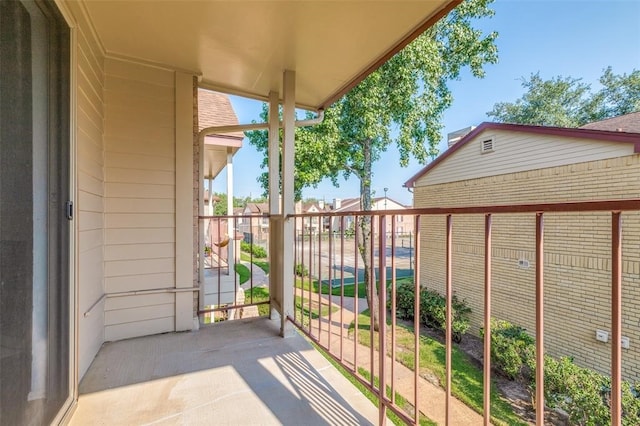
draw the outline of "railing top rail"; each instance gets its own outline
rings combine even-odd
[[[640,210],[640,199],[619,200],[582,201],[555,203],[520,204],[514,205],[469,206],[455,207],[440,207],[414,208],[398,210],[351,211],[347,212],[330,212],[295,214],[289,214],[287,218],[319,217],[362,216],[420,215],[477,214],[532,213],[555,213],[611,211],[625,211]]]
[[[268,218],[272,216],[268,213],[262,213],[260,214],[252,214],[230,215],[199,215],[197,219],[236,219],[240,218],[255,219]]]

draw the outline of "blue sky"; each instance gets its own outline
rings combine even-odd
[[[558,75],[581,78],[595,89],[599,88],[598,79],[606,67],[611,66],[616,74],[628,73],[640,67],[640,0],[615,1],[589,0],[498,0],[491,6],[496,12],[493,18],[477,22],[477,27],[486,32],[498,31],[499,63],[486,67],[485,79],[476,79],[468,73],[462,73],[460,80],[448,83],[455,100],[444,116],[443,141],[447,133],[489,120],[486,114],[496,102],[513,101],[522,95],[521,78],[539,71],[544,80]],[[401,185],[424,166],[414,162],[404,169],[398,165],[398,154],[391,145],[379,162],[374,165],[373,189],[377,196],[382,196],[384,187],[388,188],[387,196],[405,204],[412,204],[411,194]],[[263,190],[255,179],[260,173],[261,156],[245,139],[243,147],[235,156],[234,192],[236,196],[259,196]],[[304,191],[304,196],[327,199],[356,197],[359,193],[358,179],[352,178],[348,181],[341,180],[339,188],[334,187],[329,181]],[[257,119],[262,103],[237,97],[230,97],[240,123],[248,123]],[[224,171],[214,184],[214,190],[224,192],[226,187]],[[446,141],[440,144],[441,153],[446,147]]]

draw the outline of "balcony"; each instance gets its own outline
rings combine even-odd
[[[271,217],[270,235],[280,235],[284,222],[294,231],[291,243],[295,270],[280,270],[283,245],[271,245],[270,299],[272,319],[259,318],[224,321],[193,332],[144,337],[105,345],[81,384],[79,404],[73,424],[104,423],[203,422],[285,424],[385,424],[389,419],[410,424],[419,423],[417,412],[438,424],[488,424],[496,410],[491,384],[496,374],[491,365],[491,317],[500,315],[501,284],[491,269],[504,261],[504,236],[517,238],[533,256],[530,262],[515,263],[528,277],[532,294],[512,292],[511,303],[535,318],[529,333],[535,340],[534,416],[522,422],[542,424],[552,410],[545,402],[544,355],[558,344],[556,332],[569,302],[555,296],[556,277],[545,278],[545,271],[551,273],[570,248],[562,249],[562,234],[575,232],[573,222],[586,220],[594,231],[580,236],[585,246],[593,245],[592,237],[604,244],[604,270],[608,271],[605,303],[612,342],[620,342],[624,333],[637,331],[624,320],[630,301],[623,298],[623,286],[635,278],[622,273],[636,260],[624,258],[622,247],[637,250],[636,230],[640,200],[505,206],[440,208],[336,214],[291,215],[286,218]],[[473,288],[482,306],[474,308],[477,322],[484,331],[481,377],[476,385],[482,395],[478,406],[472,410],[455,395],[453,308],[454,295],[464,289],[456,283],[470,270],[460,260],[465,252],[478,257],[483,280]],[[414,297],[414,322],[401,324],[397,318],[399,281],[411,280],[416,296],[422,287],[433,288],[438,277],[442,277],[446,307],[442,360],[443,377],[439,384],[428,378],[421,363],[421,297]],[[609,355],[602,367],[611,378],[611,388],[606,401],[612,424],[621,424],[627,413],[622,408],[623,384],[634,360],[623,356],[623,345],[609,343],[593,353]],[[371,403],[309,344],[318,346],[377,400],[377,406]],[[245,309],[258,303],[234,297],[201,310],[200,314]],[[415,232],[408,236],[396,232],[396,215],[412,215]],[[319,234],[303,224],[311,218],[336,224],[335,229]],[[363,289],[370,289],[378,282],[378,300],[386,301],[369,308]],[[360,323],[365,313],[379,317],[379,331]],[[519,219],[517,236],[504,219]],[[344,224],[348,215],[355,225],[351,233]],[[229,225],[251,219],[228,217]],[[233,290],[237,296],[241,284],[234,278]],[[623,232],[622,219],[631,226],[628,233]],[[210,272],[205,281],[224,274]],[[297,332],[285,332],[292,324]],[[570,264],[562,270],[571,275]],[[406,342],[408,329],[412,340]],[[253,290],[253,280],[246,284]]]
[[[193,332],[164,334],[108,343],[101,350],[81,383],[78,407],[71,421],[71,425],[110,424],[297,424],[314,425],[337,424],[375,424],[378,416],[376,408],[343,377],[301,336],[285,339],[279,337],[279,326],[265,317],[244,320],[230,321]]]

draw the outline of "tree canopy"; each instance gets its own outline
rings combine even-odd
[[[491,111],[486,114],[496,121],[510,123],[565,127],[578,127],[587,123],[634,112],[640,110],[640,70],[635,70],[628,74],[616,75],[610,66],[604,70],[599,82],[602,86],[600,90],[594,92],[589,84],[585,83],[579,78],[557,76],[544,81],[538,73],[532,74],[528,79],[522,78],[522,87],[526,90],[522,97],[513,102],[504,102],[496,103]]]
[[[390,145],[395,143],[400,155],[400,166],[406,166],[412,157],[423,163],[436,155],[442,127],[442,116],[453,100],[446,82],[459,78],[461,70],[467,66],[475,77],[484,77],[484,64],[497,62],[496,33],[484,34],[473,26],[475,20],[492,16],[494,12],[488,7],[492,0],[469,0],[462,3],[433,27],[420,36],[349,92],[326,111],[323,123],[313,127],[296,129],[295,174],[295,197],[300,200],[302,188],[316,185],[326,177],[336,184],[338,176],[343,175],[346,180],[353,174],[362,182],[361,194],[370,193],[371,177],[371,166]],[[264,155],[263,168],[267,165],[267,134],[263,130],[247,133],[250,142]],[[266,190],[268,181],[266,172],[258,179]],[[262,120],[267,118],[267,106],[263,107]]]
[[[228,197],[226,193],[216,192],[212,194],[220,200],[214,202],[214,215],[219,216],[224,216],[233,214],[233,212],[227,212],[227,203]],[[265,197],[253,198],[249,196],[243,198],[239,197],[233,197],[233,207],[236,208],[241,207],[245,207],[249,203],[254,202],[258,203],[267,201]]]
[[[447,84],[448,80],[459,79],[462,68],[468,68],[474,77],[484,77],[484,64],[497,62],[496,32],[485,34],[473,26],[475,20],[492,16],[494,12],[488,7],[492,0],[468,0],[462,3],[436,24],[414,40],[325,111],[324,121],[316,126],[296,129],[295,142],[295,198],[300,199],[302,188],[316,185],[324,178],[330,178],[335,185],[340,174],[346,179],[354,175],[360,182],[361,210],[371,211],[372,166],[393,143],[399,151],[400,166],[406,167],[412,157],[423,163],[436,155],[442,127],[442,115],[454,100]],[[362,216],[359,249],[363,262],[365,284],[371,289],[375,280],[369,273],[371,226],[371,217]],[[268,140],[266,132],[249,132],[248,138],[265,156],[263,166],[267,165]],[[368,306],[378,305],[376,291],[367,292]],[[372,312],[372,322],[374,329],[378,330],[379,324],[375,308]],[[266,190],[268,178],[265,172],[259,179]],[[268,109],[264,106],[262,119],[266,118]]]

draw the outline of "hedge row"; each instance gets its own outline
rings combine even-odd
[[[241,241],[241,251],[248,253],[252,253],[254,257],[259,259],[261,258],[265,258],[267,257],[267,253],[265,249],[263,247],[245,242],[246,241]]]
[[[570,424],[593,426],[609,424],[610,420],[611,381],[609,377],[586,368],[578,367],[569,356],[556,359],[545,355],[544,368],[544,392],[546,405],[552,408],[560,408],[568,414]],[[512,380],[519,377],[529,382],[531,387],[535,389],[535,341],[523,328],[505,321],[492,319],[491,328],[491,353],[492,365]],[[640,386],[623,381],[622,388],[622,409],[623,413],[622,424],[632,426],[640,425]]]
[[[446,326],[446,298],[435,291],[423,288],[420,293],[420,322],[431,328],[444,331]],[[415,300],[415,286],[413,282],[409,281],[403,281],[398,283],[396,290],[396,316],[401,319],[412,320],[415,318],[414,306]],[[460,342],[463,336],[467,331],[469,327],[469,318],[471,311],[465,300],[460,300],[454,295],[452,298],[453,316],[452,327],[452,334],[454,341]],[[391,301],[387,304],[390,308]]]

